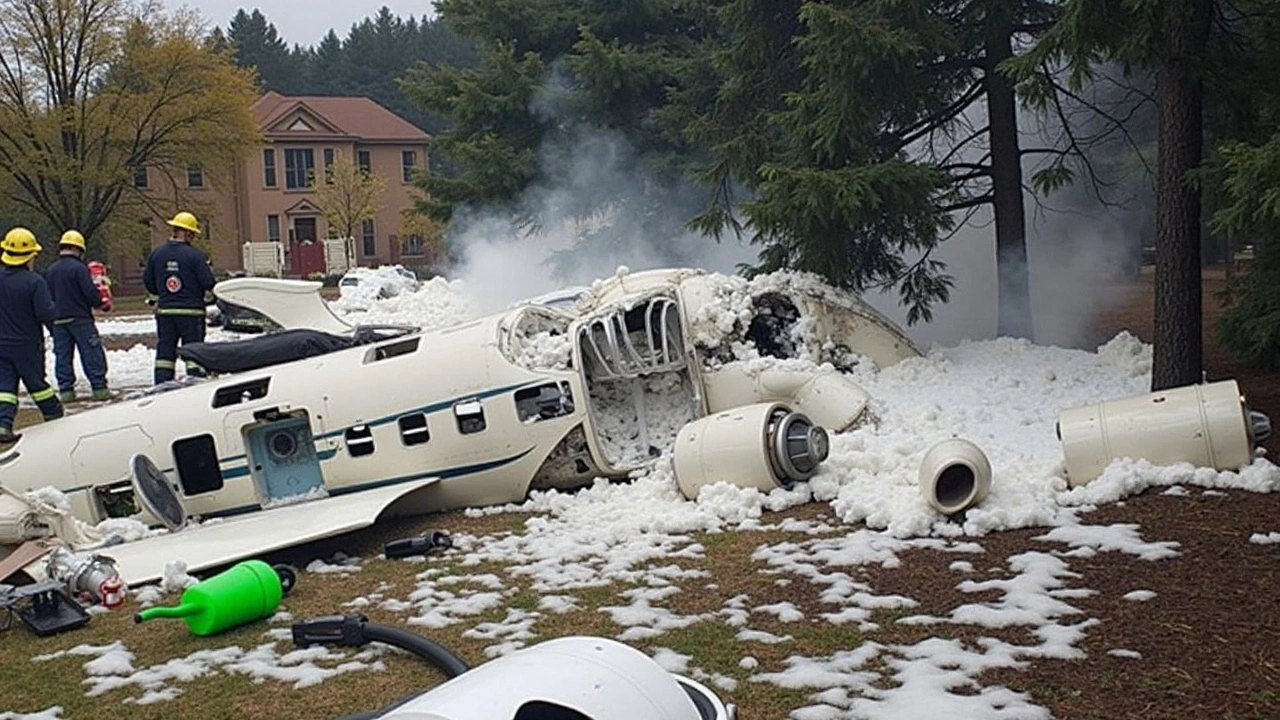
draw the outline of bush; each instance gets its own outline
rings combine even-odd
[[[1259,251],[1252,265],[1241,275],[1234,277],[1218,295],[1225,309],[1215,328],[1219,342],[1226,348],[1245,358],[1252,364],[1271,369],[1280,367],[1280,242],[1267,242]]]

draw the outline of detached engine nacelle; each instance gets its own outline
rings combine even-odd
[[[674,468],[681,491],[688,499],[696,499],[702,487],[722,481],[741,487],[768,492],[778,487],[789,488],[795,483],[809,479],[829,454],[829,439],[825,429],[812,423],[808,417],[779,403],[758,403],[716,413],[686,424],[677,436],[674,448]]]
[[[1144,459],[1155,465],[1170,465],[1182,462],[1218,470],[1237,470],[1253,461],[1255,447],[1271,435],[1270,419],[1265,415],[1251,410],[1234,379],[1219,382],[1186,386],[1064,410],[1059,415],[1057,434],[1062,443],[1069,485],[1073,487],[1084,485],[1098,478],[1115,459]]]

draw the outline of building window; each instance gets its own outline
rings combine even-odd
[[[324,166],[324,171],[325,183],[328,184],[332,183],[333,178],[332,173],[332,168],[335,157],[335,152],[333,148],[326,148],[323,150]]]
[[[197,165],[192,165],[187,168],[187,185],[191,188],[204,188],[204,180],[201,166]]]
[[[411,182],[413,178],[413,174],[416,164],[416,151],[402,151],[402,178],[404,182]]]
[[[144,166],[135,169],[134,174],[134,180],[133,180],[135,188],[146,189],[149,185],[149,181],[147,168]]]
[[[280,221],[279,216],[275,214],[267,215],[267,240],[270,242],[280,242]]]
[[[371,172],[371,159],[370,152],[366,150],[361,150],[357,152],[357,163],[360,170],[367,174]]]
[[[373,257],[376,253],[374,219],[366,219],[361,222],[362,244],[362,254],[366,257]]]
[[[284,154],[285,158],[286,184],[286,189],[299,189],[312,187],[314,183],[314,151],[310,148],[303,149],[285,149]]]
[[[407,236],[402,242],[401,254],[405,256],[420,256],[424,255],[424,238],[420,235],[415,234]]]
[[[263,156],[264,180],[264,187],[277,187],[276,168],[276,161],[274,149],[263,149]]]

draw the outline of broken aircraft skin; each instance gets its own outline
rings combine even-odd
[[[131,584],[160,578],[167,560],[182,557],[193,571],[370,525],[382,514],[402,515],[522,501],[532,489],[572,489],[602,478],[623,478],[672,449],[679,432],[696,421],[680,468],[692,468],[679,484],[691,498],[702,484],[743,476],[762,491],[809,478],[828,452],[824,427],[838,433],[859,421],[869,397],[839,369],[868,360],[880,368],[920,354],[898,327],[863,302],[800,276],[779,276],[773,284],[678,269],[625,273],[598,282],[571,303],[524,303],[503,312],[441,329],[405,328],[374,341],[151,393],[25,429],[21,439],[0,454],[0,483],[15,493],[52,486],[66,495],[73,515],[91,526],[111,517],[130,517],[179,530],[188,517],[223,520],[108,548]],[[261,316],[280,329],[309,328],[329,336],[349,337],[361,331],[335,316],[318,294],[320,283],[243,277],[222,282],[214,290],[224,309]],[[806,364],[779,362],[764,368],[732,359],[734,344],[754,344],[761,355],[812,360]],[[136,453],[151,457],[164,475],[157,481],[129,473]],[[725,454],[756,466],[720,472]],[[737,314],[710,313],[729,304]]]

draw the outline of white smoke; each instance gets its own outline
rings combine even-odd
[[[514,205],[541,220],[536,228],[520,227],[512,214],[481,208],[464,209],[456,214],[449,241],[460,261],[451,273],[465,281],[475,312],[495,311],[517,300],[613,275],[620,265],[635,271],[672,266],[700,267],[715,272],[734,273],[739,265],[756,260],[756,250],[729,236],[722,242],[682,229],[682,222],[698,213],[704,195],[692,187],[659,187],[663,181],[645,170],[635,151],[620,132],[595,128],[575,127],[573,131],[541,148],[541,164],[547,181],[526,189]],[[540,117],[554,120],[557,127],[571,127],[567,109],[573,101],[561,77],[555,74],[535,98],[531,109]],[[656,194],[670,199],[659,211],[647,214],[635,210]],[[608,204],[584,215],[585,198],[609,198]]]
[[[1095,186],[1085,167],[1075,164],[1076,182],[1041,198],[1024,192],[1030,299],[1035,342],[1044,345],[1083,347],[1096,342],[1089,332],[1096,314],[1124,300],[1133,285],[1125,276],[1140,247],[1151,244],[1153,204],[1150,178],[1145,175],[1128,142],[1121,135],[1113,133],[1091,147],[1093,166],[1104,186]],[[988,206],[970,217],[967,223],[933,252],[932,257],[945,263],[955,282],[948,304],[933,306],[933,321],[906,328],[909,336],[924,348],[932,344],[953,345],[965,339],[989,339],[996,336],[999,305],[993,211]],[[1020,142],[1023,149],[1061,147],[1060,131],[1030,111],[1019,112]],[[1087,109],[1077,109],[1066,118],[1080,137],[1100,137],[1109,125]],[[905,327],[906,312],[894,294],[877,294],[866,299]],[[966,121],[974,128],[986,124],[986,105],[980,101],[966,111]],[[956,158],[978,163],[989,149],[977,142]],[[1032,173],[1041,166],[1035,155],[1029,155],[1023,160],[1023,186],[1031,184]],[[1100,168],[1099,159],[1126,159]],[[1141,128],[1146,118],[1138,115],[1137,124]],[[1104,105],[1097,93],[1090,99]]]

